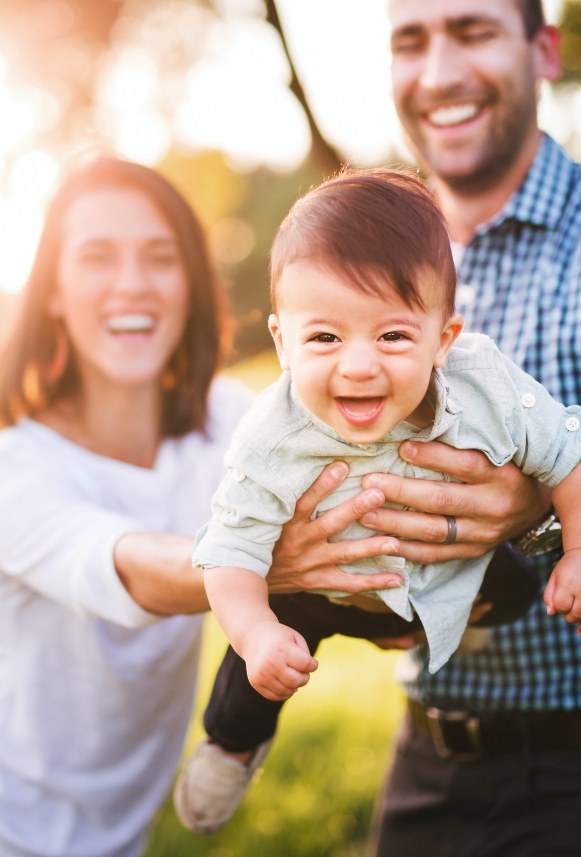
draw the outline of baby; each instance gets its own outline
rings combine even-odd
[[[199,536],[193,563],[203,567],[209,602],[231,645],[219,673],[204,721],[210,739],[201,743],[179,779],[174,796],[181,822],[197,832],[213,832],[234,813],[254,772],[268,750],[282,702],[306,683],[317,664],[312,656],[320,640],[336,632],[365,638],[396,637],[421,627],[430,650],[430,671],[438,670],[458,647],[492,556],[422,566],[388,555],[345,567],[352,572],[397,569],[402,586],[354,597],[338,592],[268,598],[265,579],[282,525],[293,516],[296,501],[328,462],[340,459],[349,464],[349,478],[317,511],[317,515],[359,491],[363,475],[379,471],[440,480],[444,475],[412,466],[399,458],[398,447],[405,439],[442,441],[457,448],[481,449],[496,466],[513,460],[525,473],[553,486],[553,502],[562,522],[565,553],[553,571],[545,595],[548,611],[568,614],[581,594],[581,508],[576,500],[581,489],[581,408],[561,406],[533,379],[502,355],[487,336],[461,333],[463,320],[454,310],[456,276],[444,221],[431,195],[417,178],[396,170],[347,171],[317,187],[296,203],[277,233],[271,253],[272,314],[268,322],[283,372],[279,381],[260,396],[238,428],[226,458],[228,472],[213,500],[212,519]],[[526,612],[540,584],[517,562],[504,575],[490,567],[485,579],[486,597],[496,605],[486,618],[488,625],[510,621]],[[342,533],[341,538],[366,537],[370,532],[358,523]]]

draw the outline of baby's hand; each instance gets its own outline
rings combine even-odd
[[[293,629],[274,620],[261,622],[245,635],[242,655],[246,663],[248,677],[251,685],[266,698],[272,701],[281,701],[290,697],[298,688],[303,686],[309,681],[310,673],[317,669],[318,663],[311,655],[304,638]]]
[[[577,623],[581,622],[581,549],[575,549],[566,552],[556,565],[551,575],[544,593],[544,601],[547,607],[547,615],[561,614],[568,622]],[[581,636],[581,629],[577,631]]]

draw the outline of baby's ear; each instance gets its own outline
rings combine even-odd
[[[448,318],[442,330],[441,335],[440,346],[436,354],[434,361],[434,368],[438,368],[443,366],[445,362],[450,349],[462,331],[464,324],[463,316],[455,314]]]
[[[273,339],[277,353],[280,365],[282,370],[289,370],[289,365],[285,354],[280,323],[277,314],[270,314],[268,321],[268,327]]]

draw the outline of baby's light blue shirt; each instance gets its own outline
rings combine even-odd
[[[501,354],[490,338],[480,334],[462,334],[451,351],[443,370],[434,370],[428,394],[435,413],[432,427],[420,429],[402,420],[381,442],[355,446],[309,412],[295,396],[288,371],[258,397],[236,430],[225,458],[227,473],[214,496],[211,521],[199,532],[193,563],[204,568],[223,566],[244,568],[266,577],[271,564],[272,552],[284,523],[293,516],[296,502],[329,462],[340,459],[348,463],[350,470],[345,482],[318,506],[316,516],[360,492],[362,476],[374,472],[389,472],[400,476],[441,480],[449,477],[402,461],[397,452],[403,440],[441,441],[457,448],[481,450],[498,467],[512,460],[523,472],[551,486],[558,485],[581,460],[581,406],[561,406],[541,385]],[[403,577],[402,587],[368,594],[384,601],[389,608],[408,621],[416,611],[424,627],[430,651],[430,673],[441,668],[458,646],[492,553],[478,559],[423,565],[390,556],[368,559],[343,568],[352,574],[395,570]],[[336,539],[359,539],[376,534],[356,522],[347,527]],[[326,593],[329,597],[344,597],[346,593]]]

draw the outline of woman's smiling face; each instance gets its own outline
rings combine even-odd
[[[175,234],[159,210],[145,193],[129,187],[105,188],[88,193],[73,203],[65,216],[55,290],[50,303],[51,314],[62,320],[72,345],[84,389],[94,379],[128,387],[159,386],[161,375],[183,334],[189,306],[189,295],[185,269]]]

